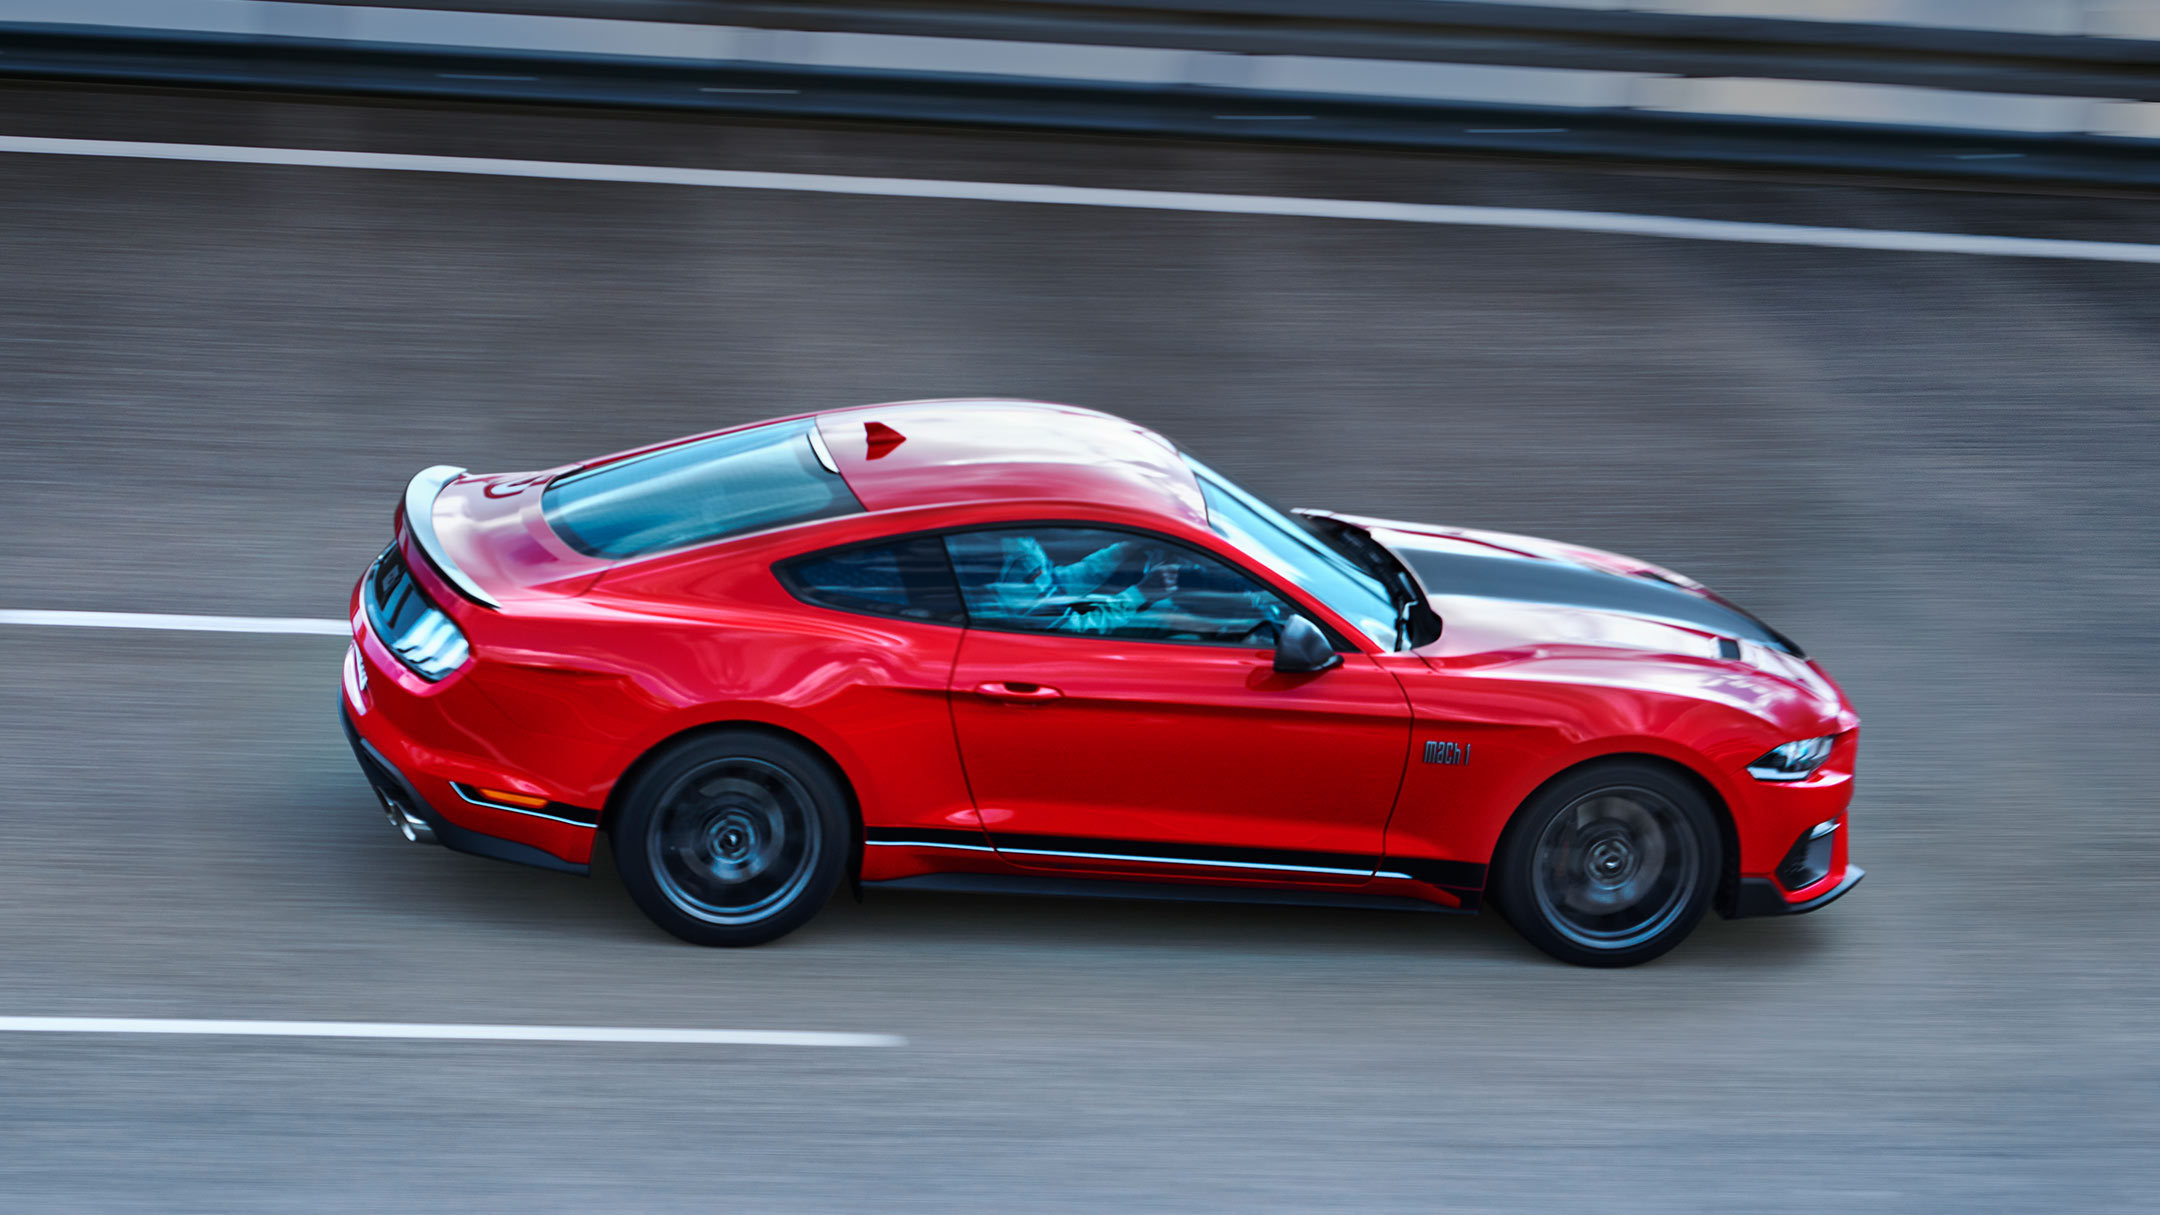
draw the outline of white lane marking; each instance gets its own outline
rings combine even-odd
[[[1527,229],[1757,244],[2154,264],[2160,262],[2160,244],[2016,237],[1883,229],[1839,228],[1626,213],[1145,190],[994,182],[835,175],[287,148],[0,136],[0,152],[395,171],[872,196],[1100,207],[1128,209]]]
[[[897,1035],[815,1031],[641,1028],[586,1026],[435,1024],[369,1022],[0,1016],[0,1032],[38,1033],[187,1035],[485,1041],[842,1047],[893,1047],[906,1045],[906,1039]]]
[[[0,624],[69,627],[117,628],[263,634],[287,634],[348,636],[352,628],[346,620],[335,619],[161,614],[118,612],[0,609]]]

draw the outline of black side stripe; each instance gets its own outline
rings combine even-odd
[[[1316,870],[1348,874],[1370,873],[1381,869],[1473,899],[1485,883],[1487,866],[1477,863],[1423,858],[1381,858],[1368,855],[1238,847],[1003,832],[993,833],[953,829],[867,827],[867,843],[946,845],[979,848],[989,845],[1013,854],[1067,853],[1169,864],[1196,862],[1213,866]]]
[[[1173,864],[1185,861],[1234,866],[1245,863],[1260,868],[1323,869],[1354,873],[1370,873],[1376,868],[1378,857],[1365,855],[1095,838],[998,832],[989,834],[992,841],[1001,851],[1073,853],[1123,857]]]

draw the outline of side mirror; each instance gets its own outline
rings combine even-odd
[[[1280,628],[1273,663],[1274,671],[1290,673],[1313,673],[1327,670],[1341,664],[1342,660],[1319,628],[1303,615],[1292,615]]]

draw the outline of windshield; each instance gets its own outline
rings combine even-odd
[[[823,466],[808,436],[812,422],[799,421],[762,426],[683,444],[559,477],[545,489],[541,503],[547,524],[571,546],[591,556],[627,557],[695,544],[754,530],[859,511],[860,505],[840,476]]]
[[[1212,530],[1312,595],[1383,647],[1394,647],[1397,636],[1397,611],[1386,585],[1342,554],[1331,548],[1295,519],[1280,512],[1192,458],[1183,457],[1202,487]]]

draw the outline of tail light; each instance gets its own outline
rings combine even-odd
[[[378,558],[368,574],[364,599],[369,620],[378,636],[404,666],[428,681],[439,681],[470,661],[469,642],[453,620],[432,603],[413,577],[395,543]]]

